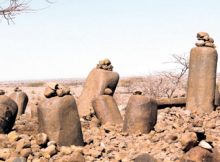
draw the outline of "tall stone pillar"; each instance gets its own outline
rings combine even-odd
[[[189,66],[188,84],[187,93],[187,100],[186,107],[187,109],[197,113],[209,113],[214,110],[215,91],[216,81],[217,56],[217,52],[215,49],[214,41],[207,33],[201,32],[197,34],[198,41],[196,44],[197,47],[191,49],[190,55]]]

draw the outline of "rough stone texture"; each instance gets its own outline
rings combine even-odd
[[[213,162],[213,157],[212,153],[205,149],[198,146],[193,148],[185,154],[181,160],[181,162],[192,162],[190,161],[195,162]]]
[[[96,115],[102,124],[110,123],[108,124],[119,124],[123,123],[123,120],[119,110],[116,102],[112,96],[106,95],[101,95],[94,100],[92,104]]]
[[[86,116],[92,113],[93,113],[92,102],[94,99],[100,95],[103,95],[106,88],[108,88],[112,90],[112,95],[113,95],[119,80],[119,74],[115,72],[99,69],[93,69],[90,73],[87,78],[82,92],[78,100],[78,106],[79,114],[81,117]]]
[[[70,88],[60,84],[53,82],[49,82],[48,84],[47,82],[47,87],[45,88],[44,95],[46,98],[49,98],[57,96],[62,97],[65,95],[70,95]]]
[[[189,71],[188,81],[187,96],[187,106],[186,104],[187,109],[193,111],[191,112],[204,113],[209,113],[213,111],[214,109],[215,90],[216,80],[217,55],[217,51],[213,48],[203,47],[196,47],[191,50],[190,56]]]
[[[157,118],[157,104],[155,100],[147,97],[146,96],[136,95],[132,95],[129,100],[126,108],[124,124],[123,129],[124,131],[132,133],[136,133],[140,131],[142,133],[148,133],[153,129],[155,124],[156,124]]]
[[[157,162],[157,160],[153,157],[150,155],[146,153],[145,153],[138,155],[134,160],[134,162]]]
[[[184,151],[188,151],[192,148],[197,144],[197,136],[195,132],[187,132],[183,134],[182,133],[180,140],[182,146],[182,150]]]
[[[14,100],[17,104],[18,106],[18,110],[17,117],[21,116],[20,115],[25,113],[26,107],[28,103],[28,99],[29,101],[27,94],[24,92],[20,91],[17,91],[13,92],[10,96],[10,98]]]
[[[198,34],[197,32],[197,37],[198,41],[194,44],[198,47],[208,47],[215,48],[216,46],[214,44],[214,39],[210,37],[208,33],[204,32],[199,32]]]
[[[161,98],[157,99],[158,109],[168,107],[174,107],[172,106],[179,107],[184,107],[186,104],[186,98],[184,97],[181,97],[177,98]]]
[[[74,97],[70,95],[67,95],[63,97],[55,97],[48,99],[46,99],[43,103],[39,105],[38,109],[39,131],[47,134],[49,139],[55,141],[61,146],[65,146],[75,144],[73,145],[78,145],[82,146],[83,144],[83,137],[81,128],[81,124],[79,118],[78,112]]]
[[[32,119],[33,118],[37,118],[38,114],[38,109],[37,108],[39,104],[38,102],[33,102],[35,103],[30,103],[29,108],[30,106],[31,114]]]
[[[102,69],[106,70],[111,71],[113,70],[113,66],[111,65],[111,61],[108,59],[103,59],[105,60],[100,60],[96,67],[98,69]]]
[[[219,85],[216,84],[215,95],[215,100],[214,105],[216,106],[220,106],[220,96]]]
[[[4,95],[0,95],[0,133],[6,133],[10,132],[10,131],[14,125],[18,109],[18,107],[16,103],[10,98]]]

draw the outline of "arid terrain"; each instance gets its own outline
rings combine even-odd
[[[191,148],[196,149],[197,154],[204,154],[205,157],[213,157],[219,160],[220,146],[220,110],[217,110],[208,115],[199,115],[192,114],[189,110],[185,110],[185,107],[169,107],[158,110],[157,123],[154,129],[148,134],[142,134],[138,132],[134,134],[129,134],[122,131],[122,125],[108,126],[100,126],[100,123],[94,115],[87,119],[81,118],[82,129],[85,145],[84,147],[57,147],[51,150],[48,143],[40,145],[37,138],[38,132],[38,123],[36,115],[31,113],[36,107],[35,103],[40,103],[43,98],[43,93],[46,81],[27,81],[23,82],[5,82],[0,83],[1,89],[5,90],[7,95],[13,92],[14,88],[18,86],[28,95],[29,100],[25,114],[19,117],[16,122],[12,132],[7,135],[0,134],[0,161],[27,161],[41,162],[58,161],[79,161],[91,161],[116,162],[145,161],[178,162],[193,158],[194,153],[187,153]],[[117,87],[114,96],[117,102],[121,114],[123,119],[127,102],[133,91],[143,89],[142,82],[151,82],[145,78],[139,77],[122,78]],[[63,83],[71,88],[71,92],[77,100],[83,88],[84,80],[55,80],[56,82]],[[184,86],[177,88],[173,97],[184,96],[185,92]],[[197,147],[199,144],[202,148],[206,148],[200,151]],[[133,88],[132,84],[137,86]],[[185,85],[186,83],[181,84]]]

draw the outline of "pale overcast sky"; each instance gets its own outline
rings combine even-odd
[[[220,0],[154,0],[56,0],[56,3],[49,5],[43,0],[33,0],[30,5],[34,9],[47,8],[36,12],[19,15],[15,20],[15,24],[8,25],[4,20],[0,24],[0,44],[1,48],[0,55],[1,68],[0,73],[0,80],[46,79],[51,78],[71,78],[86,77],[90,70],[97,65],[98,60],[105,58],[110,58],[115,69],[121,76],[138,75],[143,75],[172,68],[164,63],[171,59],[171,54],[177,54],[188,53],[196,41],[196,33],[200,31],[207,31],[215,40],[216,47],[220,46]],[[6,0],[0,0],[2,2]]]

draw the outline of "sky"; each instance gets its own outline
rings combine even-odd
[[[114,67],[114,71],[118,72],[122,76],[134,76],[151,74],[160,71],[175,69],[174,65],[165,63],[172,60],[171,54],[189,54],[190,49],[195,46],[196,38],[196,33],[202,31],[208,32],[215,40],[217,51],[220,44],[220,1],[218,0],[158,0],[55,0],[53,4],[49,4],[42,0],[31,0],[30,5],[31,11],[17,16],[14,21],[16,23],[8,25],[3,19],[0,23],[0,62],[1,67],[0,74],[0,81],[11,80],[58,79],[59,78],[85,78],[93,67],[95,67],[99,60],[106,58],[110,59]],[[7,0],[0,0],[0,4],[5,1]],[[217,70],[220,71],[219,65]]]

